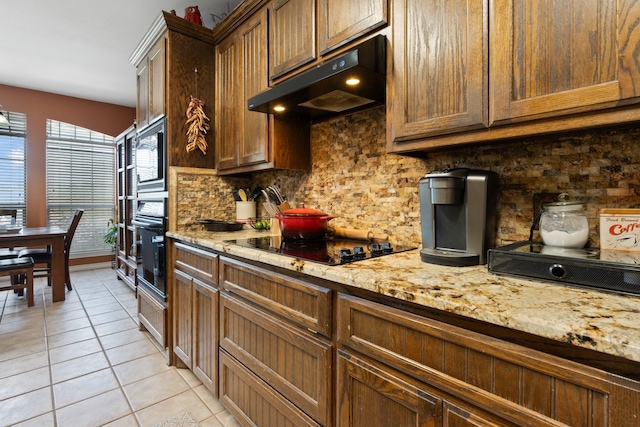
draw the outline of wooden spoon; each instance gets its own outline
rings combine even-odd
[[[241,201],[247,201],[247,195],[245,190],[243,189],[239,189],[238,192],[239,198],[240,196]]]

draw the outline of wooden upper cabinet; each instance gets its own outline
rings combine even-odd
[[[242,77],[243,81],[241,86],[243,93],[241,106],[243,118],[243,137],[240,142],[239,153],[239,164],[244,165],[266,162],[268,161],[268,148],[269,144],[268,135],[268,115],[263,113],[249,111],[247,107],[247,100],[251,97],[268,89],[268,60],[266,52],[268,44],[267,39],[267,9],[249,19],[240,29],[239,34],[242,51]]]
[[[157,118],[165,114],[165,86],[166,64],[166,38],[162,37],[151,50],[148,60],[149,64],[150,87],[149,96],[149,123],[151,123]]]
[[[165,114],[165,104],[164,100],[165,90],[166,41],[166,37],[161,37],[153,46],[147,55],[140,63],[137,68],[137,108],[136,119],[139,128],[153,122],[157,118]]]
[[[136,68],[137,78],[137,85],[136,120],[137,125],[142,126],[146,125],[148,123],[149,111],[149,102],[150,82],[148,61],[144,61]]]
[[[273,80],[282,75],[316,59],[317,55],[316,46],[316,0],[274,0],[269,7],[269,78]]]
[[[219,175],[235,174],[270,169],[293,169],[304,170],[310,168],[309,121],[284,121],[267,114],[249,111],[247,105],[248,98],[268,89],[267,9],[265,8],[252,16],[216,46],[216,122],[215,126],[216,138],[216,165]]]
[[[248,98],[268,88],[266,11],[266,9],[252,17],[217,46],[216,53],[216,85],[218,92],[216,99],[216,124],[217,158],[216,165],[219,171],[236,170],[240,167],[248,167],[257,163],[266,163],[268,159],[269,138],[268,114],[247,111],[247,102]]]
[[[232,35],[221,42],[216,47],[216,53],[215,64],[216,68],[215,77],[216,96],[215,101],[215,145],[216,169],[225,169],[237,166],[237,150],[241,137],[239,133],[239,95],[240,89],[239,46],[237,42],[237,38]]]
[[[499,140],[564,131],[630,123],[640,120],[640,67],[637,63],[637,52],[640,48],[640,3],[634,0],[563,1],[503,0],[452,1],[444,3],[433,0],[399,0],[394,2],[392,59],[387,92],[388,152],[426,151],[447,146]]]
[[[318,41],[320,54],[323,55],[371,31],[384,26],[388,24],[388,5],[387,0],[318,0]]]
[[[425,137],[449,132],[488,126],[487,23],[487,10],[483,1],[452,0],[445,2],[437,0],[395,0],[394,7],[392,66],[388,75],[387,107],[388,117],[388,141],[398,142],[406,138]]]
[[[527,0],[492,0],[491,43],[491,122],[514,121],[614,107],[619,101],[634,98],[633,103],[640,101],[640,68],[637,64],[637,51],[640,46],[640,29],[637,24],[640,19],[640,3],[630,0],[600,0],[596,2],[568,2],[561,0],[538,2]]]
[[[214,90],[214,39],[212,30],[193,23],[163,10],[153,23],[129,58],[137,73],[138,96],[137,101],[137,128],[140,132],[147,126],[165,117],[166,166],[206,168],[214,167],[213,138],[213,131],[208,132],[205,137],[208,147],[206,155],[199,150],[187,152],[186,112],[192,95],[204,101],[204,112],[213,122]]]

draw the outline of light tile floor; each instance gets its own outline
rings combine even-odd
[[[190,411],[202,427],[238,427],[238,423],[189,370],[168,366],[162,353],[146,332],[139,331],[136,313],[137,305],[134,292],[121,281],[117,280],[115,271],[107,268],[71,272],[71,279],[74,289],[67,292],[65,302],[51,303],[51,290],[43,278],[36,279],[35,306],[28,308],[26,299],[11,291],[0,292],[0,426],[75,427],[109,426],[114,427],[149,427],[183,411]]]

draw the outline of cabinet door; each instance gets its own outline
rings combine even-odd
[[[387,91],[391,99],[387,108],[389,150],[393,152],[394,144],[401,146],[403,140],[484,127],[488,127],[487,26],[487,9],[484,1],[453,0],[445,2],[438,0],[399,0],[394,2],[392,65]]]
[[[193,340],[192,339],[192,308],[193,304],[192,297],[192,281],[191,277],[178,270],[174,270],[174,275],[172,295],[173,317],[173,350],[177,357],[190,369],[192,369]]]
[[[224,292],[221,297],[220,310],[220,347],[225,350],[286,398],[322,425],[331,425],[331,396],[332,346],[327,341],[299,329],[253,305],[247,304]]]
[[[150,80],[148,61],[144,59],[137,68],[137,87],[136,120],[138,126],[142,127],[148,123],[149,111],[149,102]]]
[[[318,39],[320,54],[322,55],[351,41],[358,37],[383,26],[387,25],[387,0],[318,0]]]
[[[148,60],[150,76],[149,99],[149,124],[157,118],[164,114],[165,108],[164,96],[165,92],[166,58],[166,38],[162,36],[150,51]]]
[[[639,102],[640,88],[640,67],[636,64],[637,52],[640,47],[640,28],[636,25],[640,18],[640,6],[633,0],[566,1],[556,0],[541,2],[529,0],[492,0],[491,43],[491,122],[524,120],[613,107],[621,100],[635,98],[632,102]]]
[[[442,426],[442,404],[441,400],[425,391],[417,382],[408,382],[394,376],[391,372],[387,372],[363,361],[350,353],[338,351],[338,387],[337,427],[359,427],[382,426],[407,427],[431,427]]]
[[[238,160],[237,148],[241,139],[239,121],[239,95],[241,81],[238,66],[239,56],[237,38],[232,34],[216,46],[216,88],[215,107],[216,111],[215,118],[215,145],[216,167],[221,170],[236,167]]]
[[[272,80],[307,63],[313,61],[316,57],[316,0],[276,0],[269,6],[269,50],[270,54],[269,69],[269,75]]]
[[[218,394],[217,380],[218,360],[218,312],[219,291],[195,278],[193,280],[193,344],[192,371],[217,398]]]
[[[266,10],[254,16],[239,29],[239,34],[242,53],[242,82],[241,86],[242,94],[240,98],[241,103],[239,110],[242,116],[243,137],[240,141],[239,165],[249,165],[267,161],[269,140],[268,123],[268,115],[263,113],[248,111],[247,106],[247,99],[268,89],[267,42],[267,14]]]
[[[220,401],[242,426],[279,427],[321,427],[321,425],[305,414],[297,407],[273,390],[271,386],[263,381],[235,359],[227,354],[224,350],[220,350]]]

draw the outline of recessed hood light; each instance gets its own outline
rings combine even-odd
[[[368,40],[348,51],[317,66],[288,79],[249,99],[247,105],[249,110],[267,113],[278,113],[279,117],[288,117],[318,119],[383,104],[385,100],[386,90],[386,39],[382,34]]]

